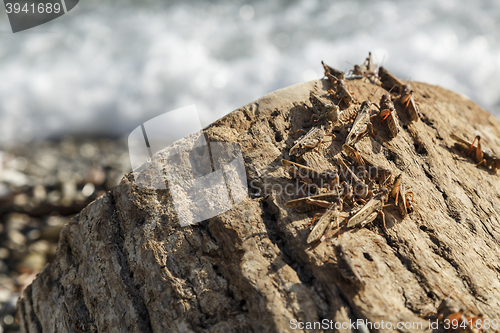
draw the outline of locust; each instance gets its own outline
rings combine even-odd
[[[339,176],[337,171],[328,170],[320,171],[313,168],[296,163],[288,160],[282,159],[281,162],[286,171],[296,178],[308,185],[312,185],[318,188],[325,188],[325,187],[329,190],[334,190],[338,188],[339,182]]]
[[[328,103],[324,101],[318,96],[311,91],[310,94],[310,101],[313,106],[313,110],[314,112],[311,118],[311,124],[314,118],[318,118],[318,121],[325,120],[329,121],[333,123],[339,121],[342,125],[343,123],[339,118],[342,113],[337,105]]]
[[[348,108],[351,104],[355,103],[358,103],[358,100],[354,93],[349,92],[344,80],[338,78],[328,73],[327,76],[333,84],[334,81],[335,83],[335,90],[331,89],[329,91],[330,94],[344,102],[344,103]]]
[[[341,195],[338,191],[336,192],[332,191],[332,192],[323,193],[306,197],[299,198],[297,199],[291,200],[285,203],[285,207],[294,209],[302,213],[310,211],[315,209],[322,208],[328,208],[332,203],[334,201],[339,199]]]
[[[403,83],[390,72],[383,67],[381,66],[379,69],[378,76],[381,82],[383,88],[384,88],[389,91],[393,89],[393,88],[397,88],[398,89],[398,93],[401,94],[403,85]]]
[[[391,170],[383,168],[377,165],[365,156],[363,155],[353,147],[346,144],[345,143],[342,147],[344,153],[348,156],[353,160],[357,161],[359,165],[365,168],[365,170],[368,170],[368,174],[369,178],[375,179],[379,184],[385,184],[390,178],[392,174]],[[372,172],[375,171],[375,173]]]
[[[355,189],[354,195],[364,201],[363,199],[371,198],[373,196],[373,192],[369,189],[367,184],[355,174],[353,170],[350,169],[346,163],[343,158],[339,156],[337,160],[341,166],[341,172],[344,178],[348,184],[354,184]],[[360,190],[357,189],[360,188]]]
[[[410,213],[414,210],[412,205],[413,199],[413,192],[406,192],[406,188],[402,181],[402,173],[396,177],[391,194],[395,201],[395,204],[398,208],[403,219],[409,213]]]
[[[415,202],[413,192],[406,192],[405,195],[406,202],[406,206],[408,213],[412,213],[414,211],[413,202]]]
[[[399,98],[400,103],[405,106],[405,111],[409,116],[412,121],[418,121],[420,117],[419,109],[413,98],[413,91],[408,84],[404,84],[406,85],[403,85],[401,94]]]
[[[459,302],[452,297],[453,292],[442,301],[435,312],[431,312],[421,317],[425,318],[434,317],[445,324],[450,327],[448,332],[476,333],[481,333],[484,318],[483,314],[474,315],[471,311],[466,311],[463,302],[457,303]],[[465,315],[465,313],[469,313],[469,315]]]
[[[337,237],[339,237],[340,224],[340,220],[347,218],[350,214],[342,212],[343,206],[343,202],[341,198],[338,203],[334,202],[330,205],[324,213],[315,215],[312,223],[314,223],[314,219],[318,216],[321,216],[318,222],[312,229],[307,239],[308,244],[318,241],[322,242],[326,239],[325,235],[334,223],[337,225]]]
[[[366,59],[364,64],[366,68],[369,73],[373,73],[374,74],[376,66],[377,66],[373,61],[371,52],[369,52],[369,54],[367,58]]]
[[[371,103],[368,101],[364,101],[362,104],[360,109],[357,114],[350,131],[346,139],[346,144],[352,146],[360,136],[364,134],[370,129],[370,130],[373,135],[373,129],[371,121]]]
[[[391,139],[396,137],[400,130],[398,124],[396,120],[397,117],[394,105],[389,94],[385,94],[381,97],[380,106],[380,110],[377,116],[381,119],[379,124],[383,126],[385,131]]]
[[[391,95],[389,94],[384,94],[381,96],[380,105],[380,110],[389,109],[394,108],[394,103],[392,102]]]
[[[328,74],[331,74],[334,78],[343,80],[344,78],[345,80],[345,73],[332,67],[327,65],[322,61],[321,62],[325,72],[325,76],[328,76]]]
[[[355,285],[362,287],[366,284],[359,270],[361,266],[354,263],[353,259],[351,254],[347,252],[341,244],[338,244],[336,248],[337,256],[337,267],[341,273],[342,277],[349,281]]]
[[[294,141],[293,145],[289,152],[289,156],[298,156],[306,148],[313,148],[316,152],[321,153],[315,148],[319,146],[325,136],[329,136],[336,137],[332,134],[326,134],[323,125],[313,127],[301,137],[298,140]]]
[[[369,54],[365,61],[362,65],[354,65],[354,69],[349,71],[349,73],[354,75],[358,77],[362,77],[373,76],[375,75],[375,70],[376,64],[373,63],[371,52],[369,52]]]
[[[378,214],[382,215],[383,220],[383,224],[384,230],[387,230],[385,222],[385,215],[382,209],[391,205],[385,205],[388,199],[388,189],[382,186],[381,192],[376,195],[372,198],[359,210],[348,220],[347,227],[350,228],[355,227],[359,225],[362,227],[371,222],[378,216]]]
[[[400,130],[398,123],[396,120],[397,117],[396,112],[394,106],[390,107],[392,108],[381,110],[378,116],[383,119],[380,120],[380,125],[382,125],[385,131],[391,139],[396,137]]]
[[[482,150],[481,143],[481,137],[477,135],[471,143],[464,139],[459,137],[453,133],[451,133],[450,136],[455,142],[455,148],[464,153],[466,156],[471,157],[477,162],[476,166],[483,164],[488,169],[495,171],[496,174],[499,168],[500,170],[500,159],[496,156],[489,152]],[[477,145],[475,148],[474,145],[475,141],[477,141]]]

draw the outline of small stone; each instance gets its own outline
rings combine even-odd
[[[11,292],[7,289],[6,289],[1,286],[0,287],[0,303],[4,303],[8,302],[11,297]]]
[[[94,184],[90,183],[88,183],[83,187],[82,192],[83,196],[87,197],[91,196],[94,192],[95,188]]]
[[[25,245],[26,243],[26,237],[20,232],[16,230],[10,230],[8,234],[9,239],[14,243],[18,245]]]
[[[55,190],[50,192],[47,197],[47,201],[52,204],[56,204],[61,198],[61,193],[59,191]]]
[[[1,249],[0,247],[0,259],[3,260],[4,260],[9,258],[10,254],[9,250],[6,248],[2,247]]]
[[[29,178],[23,173],[13,169],[9,169],[7,170],[3,170],[0,174],[0,181],[2,181],[8,184],[10,184],[17,187],[21,187],[29,184]]]
[[[29,196],[26,194],[22,193],[15,196],[14,200],[14,204],[18,206],[26,206],[29,201]]]
[[[11,315],[6,315],[4,318],[4,323],[9,326],[13,324],[14,322],[14,317]]]
[[[84,143],[80,148],[80,153],[82,157],[89,158],[89,159],[92,158],[96,154],[97,148],[93,145],[89,143]]]
[[[48,253],[50,249],[50,245],[48,241],[42,240],[35,242],[29,246],[29,250],[32,252],[42,253],[43,254]]]
[[[40,201],[44,201],[47,197],[47,193],[45,188],[46,187],[40,184],[38,185],[36,185],[33,189],[33,194],[34,198]]]
[[[16,157],[12,162],[13,167],[18,170],[20,171],[24,171],[28,165],[28,164],[27,160],[23,157]]]
[[[9,197],[10,196],[12,192],[8,186],[6,184],[0,183],[0,199]]]
[[[30,240],[34,240],[38,239],[41,235],[41,231],[37,229],[35,229],[28,232],[27,237]]]
[[[94,167],[89,170],[89,171],[86,177],[85,178],[85,182],[94,184],[95,185],[102,185],[106,179],[106,174],[104,170],[100,168]]]
[[[25,256],[21,263],[21,264],[27,268],[29,268],[32,272],[39,271],[44,267],[46,263],[46,259],[45,254],[41,253],[33,252]]]

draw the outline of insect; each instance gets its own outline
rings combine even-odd
[[[286,171],[296,178],[300,180],[306,184],[314,186],[318,188],[325,188],[328,190],[334,190],[338,188],[339,180],[339,176],[337,170],[334,171],[330,170],[319,171],[313,168],[296,163],[288,160],[282,159],[281,162]]]
[[[348,184],[354,185],[354,194],[357,198],[364,199],[370,198],[373,196],[373,192],[369,190],[368,185],[354,173],[354,171],[349,168],[343,158],[339,156],[337,160],[341,166],[341,171],[342,175]]]
[[[327,74],[327,77],[331,80],[329,81],[334,82],[336,83],[335,92],[332,88],[328,92],[334,96],[335,98],[339,98],[348,108],[352,103],[356,103],[359,101],[358,100],[354,93],[349,92],[349,91],[346,84],[345,84],[344,80],[340,79],[338,79],[330,74]]]
[[[368,174],[369,178],[375,179],[379,184],[384,184],[391,178],[392,172],[388,169],[383,168],[374,164],[374,163],[365,156],[361,154],[361,153],[351,146],[344,144],[342,147],[344,153],[352,159],[358,162],[358,164],[368,170]]]
[[[391,192],[391,196],[395,199],[395,204],[398,208],[403,218],[409,213],[410,213],[414,210],[412,205],[413,201],[413,192],[406,192],[406,188],[402,182],[402,173],[397,176],[394,182],[393,188]]]
[[[341,79],[341,80],[345,79],[345,73],[332,67],[327,65],[322,61],[321,62],[325,72],[325,76],[329,76],[327,75],[330,74],[336,79],[334,80]]]
[[[311,118],[311,124],[314,118],[318,118],[318,120],[327,120],[333,123],[338,121],[342,124],[344,123],[338,118],[342,113],[337,105],[333,104],[327,103],[320,98],[311,91],[310,94],[310,101],[312,104],[314,113]]]
[[[376,218],[378,214],[382,215],[383,221],[383,226],[385,230],[387,230],[385,222],[385,215],[383,212],[383,208],[389,206],[384,204],[386,203],[388,198],[388,191],[386,187],[382,187],[381,192],[372,198],[359,210],[350,218],[347,224],[347,227],[350,228],[360,225],[362,227],[367,224],[371,222]]]
[[[364,63],[364,64],[366,68],[369,73],[373,73],[374,74],[376,66],[377,65],[373,62],[371,52],[369,52],[369,54]]]
[[[492,154],[481,149],[481,136],[476,136],[472,143],[464,139],[459,137],[453,133],[451,133],[450,136],[455,142],[455,148],[463,152],[466,156],[470,156],[477,162],[476,166],[483,164],[487,168],[496,172],[500,167],[500,158],[499,158]],[[474,144],[477,139],[477,146],[474,148]]]
[[[398,93],[401,94],[402,90],[403,83],[391,73],[383,67],[381,66],[379,69],[378,76],[381,82],[383,89],[384,87],[387,91],[394,89],[392,88],[396,88],[398,89]]]
[[[357,76],[361,76],[365,77],[370,76],[374,76],[375,74],[375,70],[376,64],[373,63],[371,52],[369,52],[369,54],[362,66],[358,65],[354,65],[354,69],[349,71],[349,73],[354,75]]]
[[[452,299],[452,293],[442,301],[435,312],[430,312],[422,318],[429,318],[431,315],[438,319],[447,328],[449,332],[456,331],[454,332],[473,333],[480,333],[482,329],[484,315],[480,314],[476,315],[473,314],[465,315],[466,311],[464,310],[465,306],[463,304],[459,306],[456,300]]]
[[[332,134],[325,134],[325,131],[323,125],[320,126],[312,127],[309,131],[293,143],[294,144],[290,150],[289,153],[290,156],[296,156],[300,154],[305,148],[313,148],[316,152],[321,153],[316,149],[322,141],[325,136],[329,136],[336,137]]]
[[[337,237],[339,237],[340,223],[340,219],[346,219],[350,214],[342,212],[343,206],[343,202],[341,198],[338,203],[336,202],[332,203],[323,214],[317,214],[314,216],[321,216],[318,222],[313,228],[310,233],[307,239],[308,244],[318,241],[322,242],[326,239],[325,235],[327,230],[330,229],[334,222],[337,226]]]
[[[367,132],[369,128],[373,135],[373,129],[371,121],[371,103],[368,101],[364,101],[362,104],[360,109],[357,113],[356,117],[354,121],[345,143],[352,146],[359,137]]]
[[[408,84],[404,84],[406,85],[403,85],[401,94],[399,99],[401,103],[405,106],[405,112],[408,114],[412,121],[418,121],[420,117],[419,109],[413,98],[413,91]]]
[[[382,119],[380,122],[381,125],[384,124],[385,131],[391,139],[396,137],[400,130],[398,125],[397,124],[396,120],[397,116],[395,113],[395,109],[390,110],[388,109],[389,110],[384,110],[380,113],[380,117],[382,117]]]
[[[379,110],[378,117],[381,118],[380,124],[384,123],[384,127],[390,138],[396,137],[400,130],[398,125],[396,121],[397,116],[395,112],[395,108],[393,103],[389,94],[385,94],[381,97]]]
[[[313,210],[319,208],[328,208],[332,203],[334,201],[339,199],[341,195],[338,191],[333,191],[331,192],[323,193],[306,197],[304,197],[297,199],[291,200],[285,203],[285,207],[294,209],[300,212],[305,212]]]
[[[361,266],[354,263],[352,255],[346,251],[342,245],[338,244],[336,248],[337,256],[337,266],[343,278],[358,286],[363,287],[366,283],[363,278],[359,270]]]

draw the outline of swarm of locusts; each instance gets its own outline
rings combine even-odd
[[[400,131],[394,104],[395,100],[403,105],[410,121],[418,121],[421,116],[419,109],[413,98],[413,92],[408,84],[403,83],[383,67],[379,67],[377,72],[370,53],[362,65],[356,65],[347,74],[322,62],[325,75],[332,87],[328,91],[328,98],[320,96],[311,91],[310,98],[313,114],[309,122],[311,129],[295,141],[289,152],[290,157],[298,157],[309,149],[317,150],[325,136],[335,136],[328,131],[335,125],[347,126],[350,130],[342,147],[342,153],[337,159],[338,169],[321,171],[289,160],[282,160],[282,165],[289,174],[309,186],[315,187],[317,194],[289,201],[284,206],[302,211],[318,209],[327,209],[322,213],[315,214],[311,222],[311,231],[307,239],[308,243],[321,242],[336,233],[340,238],[340,226],[345,224],[346,228],[362,227],[374,221],[381,214],[384,229],[386,230],[384,208],[388,206],[396,206],[403,218],[414,210],[413,193],[406,190],[401,173],[392,180],[391,171],[375,164],[369,157],[364,155],[356,148],[356,144],[362,136],[369,133],[373,134],[372,121],[377,122],[390,139],[395,138]],[[366,78],[386,90],[378,105],[367,100],[360,102],[355,94],[349,91],[344,80]],[[341,106],[347,108],[353,104],[361,104],[353,120],[340,119],[344,116]],[[372,105],[379,109],[374,111]],[[393,203],[387,204],[390,199]]]
[[[317,194],[289,201],[284,206],[304,212],[316,209],[327,209],[322,213],[315,214],[311,222],[311,231],[307,239],[308,243],[321,242],[330,237],[336,232],[339,238],[341,224],[347,228],[362,227],[374,221],[379,214],[382,218],[383,228],[387,231],[385,220],[384,208],[391,206],[397,207],[402,218],[414,211],[414,194],[410,192],[404,182],[402,173],[393,177],[391,171],[375,164],[369,157],[362,154],[356,147],[358,140],[366,134],[373,134],[373,121],[392,139],[396,137],[400,131],[399,120],[394,103],[401,103],[405,119],[409,122],[418,122],[423,116],[414,98],[411,86],[403,82],[382,66],[377,69],[370,52],[363,65],[356,65],[347,74],[322,62],[325,76],[330,84],[327,96],[323,97],[311,91],[309,99],[312,105],[313,114],[309,122],[310,129],[294,143],[289,152],[290,157],[298,157],[308,150],[317,150],[325,136],[336,136],[329,132],[335,126],[346,126],[349,130],[340,155],[336,160],[337,168],[333,170],[320,170],[288,160],[282,159],[282,166],[290,175],[310,187],[314,187]],[[500,169],[500,159],[481,149],[481,137],[477,137],[471,142],[452,134],[451,138],[455,141],[455,148],[490,170]],[[378,87],[386,90],[378,104],[368,99],[360,102],[355,94],[349,91],[344,80],[352,80],[366,78]],[[345,119],[343,110],[353,104],[361,104],[353,119]]]
[[[336,136],[332,132],[334,126],[346,127],[348,131],[341,153],[336,157],[336,170],[320,170],[286,159],[281,161],[286,172],[307,186],[314,188],[314,194],[289,201],[284,206],[304,212],[322,208],[324,212],[315,214],[310,223],[310,232],[307,238],[307,243],[319,243],[335,235],[340,238],[340,229],[362,227],[372,223],[380,214],[383,228],[387,232],[384,209],[389,206],[396,207],[403,219],[414,211],[414,195],[405,184],[403,173],[394,176],[391,171],[378,165],[358,150],[356,146],[361,137],[367,134],[373,135],[372,120],[391,139],[395,138],[401,130],[399,124],[401,117],[407,122],[417,122],[424,117],[414,99],[412,87],[404,83],[382,66],[377,69],[370,52],[363,65],[356,65],[347,74],[323,63],[324,73],[330,85],[327,96],[322,96],[310,91],[310,98],[313,114],[309,122],[310,129],[294,143],[289,152],[291,159],[299,157],[308,150],[314,150],[319,153],[318,148],[325,136]],[[455,143],[455,148],[485,167],[495,171],[500,168],[500,159],[481,149],[481,137],[476,137],[472,142],[454,135],[450,135]],[[340,243],[336,246],[338,268],[344,278],[359,287],[363,287],[365,282],[360,271],[361,267],[355,264],[351,256]],[[366,79],[385,90],[378,104],[368,99],[360,102],[355,94],[349,90],[345,80]],[[481,315],[467,317],[463,315],[464,311],[451,311],[443,305],[438,308],[439,320],[454,319],[458,324],[468,326],[461,331],[472,331],[474,324],[482,319]],[[352,104],[360,104],[354,117],[345,118],[344,110]],[[395,103],[400,103],[403,114],[397,115]]]

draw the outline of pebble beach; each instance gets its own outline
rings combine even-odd
[[[124,174],[130,171],[130,163],[126,144],[126,140],[100,139],[66,137],[52,141],[46,141],[0,148],[0,322],[4,332],[16,332],[18,328],[15,318],[15,306],[20,293],[52,259],[56,251],[60,232],[64,225],[84,207],[100,195],[116,186]]]

